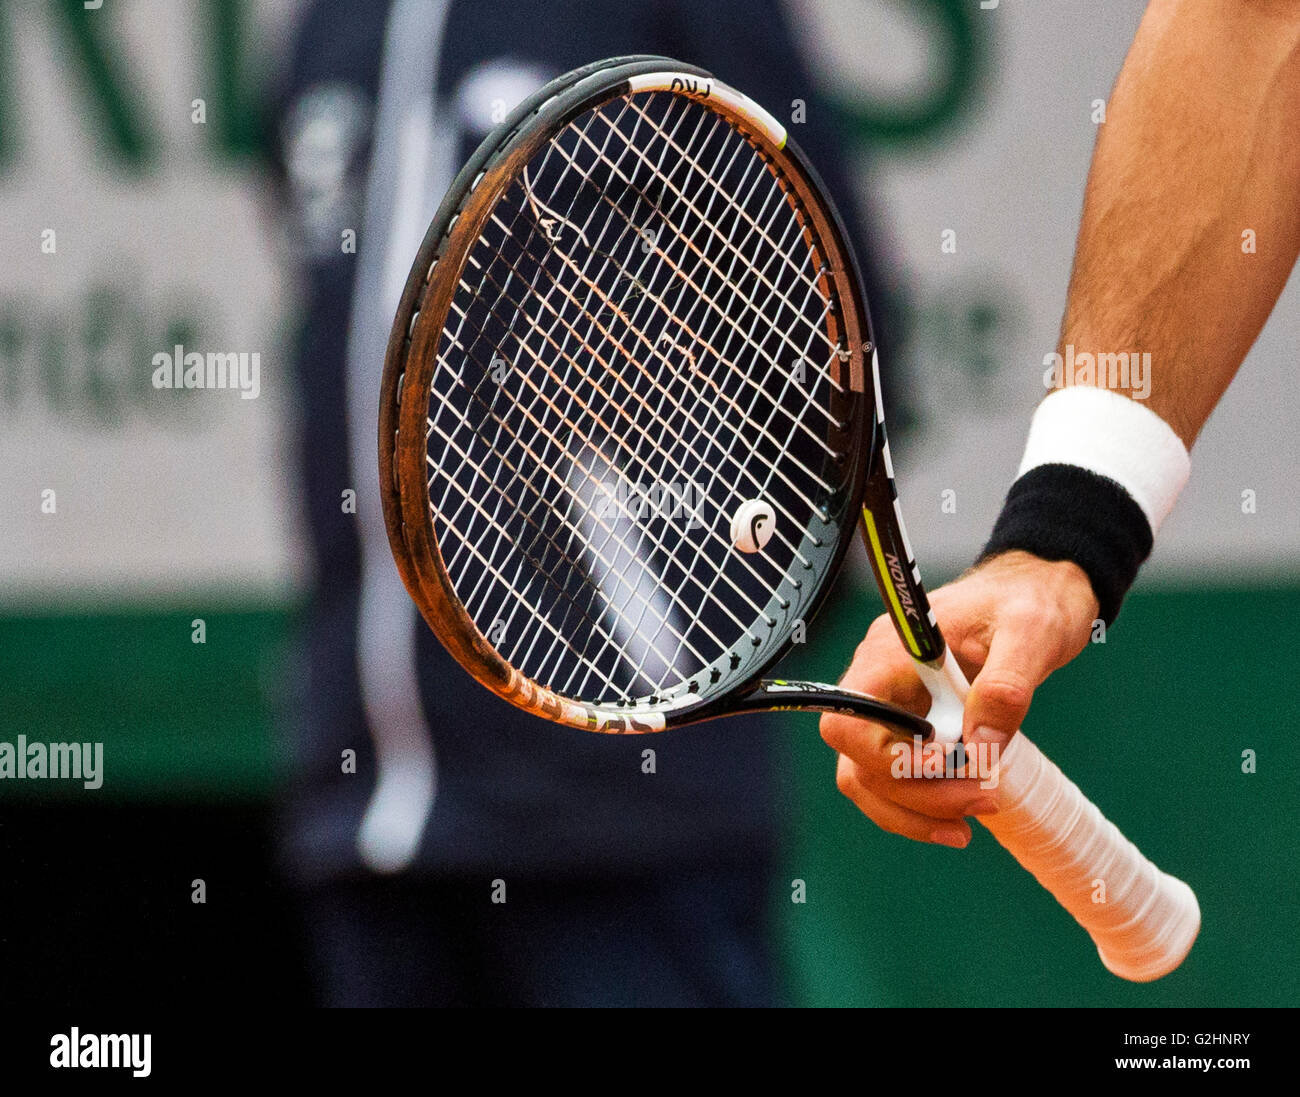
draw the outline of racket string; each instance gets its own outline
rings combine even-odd
[[[503,576],[496,561],[486,555],[470,540],[462,539],[457,547],[457,554],[466,553],[480,564],[485,575],[489,575],[507,589],[518,590],[518,584]],[[535,620],[547,618],[540,601],[532,601],[522,595],[513,601],[506,618],[495,618],[484,631],[490,638],[499,639],[493,635],[502,632],[502,625],[508,635],[510,622],[521,605],[530,611]],[[494,520],[473,496],[467,494],[464,501],[501,535],[493,549],[512,544],[519,547],[510,532]],[[487,483],[492,483],[491,477],[447,435],[438,432],[443,442],[450,448]],[[545,561],[522,548],[521,557],[534,566],[530,578],[540,575],[553,576],[554,566],[548,571]],[[533,518],[525,518],[526,523],[539,530],[564,559],[568,554],[568,549],[561,546]],[[605,631],[598,618],[579,608],[582,618],[593,630],[604,633],[611,642],[615,642],[613,636]],[[556,582],[550,582],[557,596],[577,608],[577,601],[564,585]],[[574,650],[565,638],[571,634],[551,625],[552,635],[569,649]],[[449,569],[460,568],[463,560],[447,561]],[[508,658],[517,654],[517,647],[503,652]],[[704,660],[703,654],[691,649],[696,658]],[[475,616],[468,599],[465,607]],[[527,634],[519,633],[517,642]]]
[[[468,453],[431,418],[430,427],[440,438],[485,485],[494,488],[498,499],[511,503],[511,493],[497,483],[469,453]],[[531,446],[509,427],[503,419],[484,404],[485,409],[497,424],[498,428],[511,436],[512,442],[520,445],[525,454],[535,462],[535,471],[542,471],[572,496],[577,495],[568,483],[562,482],[552,468],[555,463],[543,455],[536,454]],[[498,535],[498,546],[507,543],[509,531],[485,512],[474,493],[466,492],[462,496],[459,508],[448,514],[444,506],[442,513],[450,528],[459,528],[458,521],[467,505],[487,521]],[[531,408],[524,413],[540,436],[563,451],[572,466],[582,469],[587,480],[598,487],[603,483],[594,479],[591,470],[569,454],[567,446],[548,431]],[[522,474],[509,457],[510,447],[500,446],[500,433],[488,450],[518,479]],[[522,509],[518,508],[525,522],[535,530],[534,538],[546,535],[555,548],[562,553],[566,552],[545,533],[545,528]],[[523,485],[535,498],[537,502],[545,505],[551,497],[532,483],[530,477],[522,480]],[[474,597],[482,580],[481,575],[478,583],[469,592],[463,600],[472,617],[483,605],[475,605]],[[775,619],[762,614],[762,606],[751,600],[747,600],[747,608],[762,619],[769,627],[775,625]],[[459,571],[460,560],[458,550],[454,547],[445,561],[454,577]],[[599,553],[608,540],[600,546],[591,546],[601,565],[614,569],[614,562]],[[619,537],[617,546],[635,558],[639,556],[640,546],[629,546]],[[746,628],[746,621],[724,605],[727,614],[734,625]],[[664,552],[671,551],[648,530],[642,530],[642,537],[649,536],[657,548]],[[685,637],[678,634],[679,643],[698,659],[703,658],[697,650],[691,647]],[[440,466],[429,456],[428,463],[435,473],[428,484],[432,490]],[[705,628],[720,652],[724,647],[722,641]],[[593,440],[580,432],[574,431],[588,446],[594,446]],[[733,583],[733,588],[741,598],[745,598],[745,592]],[[539,570],[546,571],[541,562],[530,556]],[[438,367],[450,369],[445,360],[440,358]],[[609,536],[616,536],[616,530],[611,526],[606,528]],[[579,532],[570,523],[567,527],[571,535]],[[660,617],[660,624],[666,627],[668,623],[666,617]],[[533,543],[522,547],[526,554]],[[563,584],[557,584],[557,590],[563,591]],[[596,620],[588,616],[588,622],[594,624]],[[494,576],[500,580],[500,575],[494,572]],[[535,390],[542,396],[541,390]]]
[[[787,607],[802,583],[790,570],[814,567],[795,535],[817,514],[840,488],[833,437],[845,427],[825,393],[841,390],[824,260],[806,245],[807,228],[776,176],[720,116],[681,96],[658,105],[648,96],[616,99],[576,120],[547,144],[500,198],[465,266],[438,350],[429,417],[429,500],[452,585],[482,632],[499,619],[510,636],[493,641],[513,666],[567,695],[602,701],[674,690],[745,642],[759,644],[777,623],[766,606]],[[661,519],[599,513],[609,487],[640,488],[642,475],[651,482],[705,480],[700,506],[724,513],[745,491],[771,502],[779,514],[771,550],[752,556],[737,553],[710,515],[699,538]]]
[[[565,262],[582,282],[609,307],[611,313],[621,320],[631,335],[641,342],[652,358],[656,358],[671,369],[671,365],[661,351],[659,342],[633,323],[629,317],[614,303],[610,297],[569,258],[564,257]],[[599,346],[608,341],[635,367],[645,374],[654,388],[662,389],[662,385],[654,380],[646,371],[641,358],[616,337],[613,330],[600,322],[597,314],[589,317],[589,323],[599,329],[603,338],[594,342]],[[738,423],[750,428],[757,426],[742,408],[717,383],[713,382],[714,391],[729,404],[729,409],[735,412]],[[784,408],[793,425],[807,429],[810,438],[830,457],[838,456],[835,451],[801,421],[802,410],[797,414]],[[558,290],[570,303],[581,309],[582,305],[560,279],[547,271],[547,275],[552,279],[552,290]],[[816,487],[823,491],[831,491],[830,487],[815,472],[802,462],[798,462],[798,470],[812,479]],[[647,289],[639,296],[658,305],[665,315],[680,323],[679,319],[663,303],[658,297]],[[791,488],[797,492],[801,491],[775,462],[771,470],[776,474],[784,477]],[[760,429],[757,433],[783,450],[784,444],[777,437]],[[552,310],[558,319],[562,316],[551,301],[544,297],[539,299],[542,307]],[[572,326],[569,331],[586,344],[584,349],[593,355],[598,354],[588,340],[584,340]],[[700,430],[706,429],[704,424],[694,419],[682,406],[681,408],[693,427]],[[742,374],[738,374],[754,388],[756,393],[771,396]],[[800,400],[801,410],[817,406],[814,400]],[[825,370],[814,370],[819,378],[829,378],[829,363]],[[800,501],[809,506],[815,505],[809,495],[801,494]],[[838,420],[826,413],[826,417],[833,426],[842,427]],[[753,478],[753,470],[742,466],[740,472]],[[730,366],[729,362],[715,352],[715,356],[725,364]],[[780,371],[791,378],[796,370]],[[697,369],[691,372],[710,381]],[[763,485],[755,480],[754,487],[761,491]],[[530,252],[528,258],[538,261]],[[733,433],[733,437],[742,433],[738,431]],[[711,348],[707,342],[702,340],[705,346]],[[777,406],[773,403],[774,412]]]
[[[725,309],[718,308],[710,296],[702,291],[700,286],[693,282],[691,278],[687,277],[679,288],[679,295],[684,292],[688,285],[700,295],[699,299],[713,303],[719,314],[725,321],[732,324],[733,331],[728,336],[738,330],[731,318]],[[752,301],[750,301],[752,317],[751,326],[751,334],[743,338],[744,342],[752,348],[757,349],[762,353],[762,349],[760,345],[755,342],[752,337],[752,327],[757,324],[760,319],[764,321],[769,327],[774,327],[779,333],[782,330],[780,324],[773,324],[773,318],[769,316],[763,316],[753,305]],[[724,285],[733,286],[736,284],[733,277],[734,269],[734,264],[741,256],[740,250],[733,245],[731,259],[733,266],[723,278]],[[791,230],[798,230],[799,226],[797,222],[792,219],[780,243],[782,246],[778,249],[782,254],[788,251],[785,238]],[[732,143],[733,147],[732,154],[732,160],[743,149],[749,149],[748,145],[742,138],[738,138]],[[824,310],[821,316],[817,317],[813,324],[809,329],[811,335],[819,336],[825,340],[824,334],[819,329],[818,324],[825,314]],[[817,369],[816,372],[820,375],[826,377],[832,385],[838,388],[838,384],[829,369]],[[816,444],[824,448],[826,448],[819,435],[811,431],[807,431],[808,437]],[[667,314],[672,317],[675,322],[682,325],[683,319],[680,313],[675,310],[665,310]],[[731,368],[734,368],[730,358],[724,352],[720,353],[716,352],[719,360]],[[813,407],[825,414],[827,414],[816,401],[804,401],[804,407]],[[757,165],[761,166],[762,162],[755,157],[751,156],[749,166],[746,171],[752,170]],[[708,217],[700,218],[702,225],[712,231],[716,231],[711,223]],[[586,240],[586,224],[580,228],[574,225],[575,230],[582,239]],[[722,191],[717,187],[710,189],[710,203]],[[587,125],[578,130],[579,134],[583,135],[581,139],[585,139],[590,144],[590,138],[585,137],[586,131],[590,127]],[[760,387],[750,382],[753,387],[756,395],[762,395],[763,391]],[[695,166],[697,170],[701,170],[697,161],[693,157],[689,157],[689,162]],[[611,163],[611,171],[620,171],[618,161]],[[648,158],[637,150],[632,146],[635,153],[640,156],[643,161],[648,163]],[[630,218],[626,218],[626,227],[635,229],[635,225]],[[551,141],[550,149],[561,147],[558,140]],[[808,282],[810,290],[816,286],[816,279],[810,279]],[[713,119],[715,129],[721,124],[721,120],[715,116]],[[663,308],[662,303],[658,298],[653,295],[648,296]],[[608,162],[607,157],[604,157],[604,148],[596,152],[598,156],[604,158]],[[751,227],[750,232],[753,232],[757,225],[751,217]],[[680,150],[684,147],[673,141],[673,147]],[[755,268],[761,273],[766,269],[766,265]],[[635,188],[640,196],[644,197],[644,192],[639,188]],[[616,206],[611,204],[615,211],[621,214],[623,211],[619,210]],[[824,267],[816,272],[819,276],[824,273]],[[806,349],[802,356],[805,359],[809,358]],[[681,193],[677,187],[671,187],[677,194]],[[572,156],[566,156],[571,165],[573,161]],[[767,355],[769,362],[775,365],[770,355]],[[725,144],[720,150],[719,159],[721,154],[725,149]],[[741,373],[742,378],[748,382],[750,380]],[[794,425],[799,426],[803,425],[796,420]],[[657,164],[652,170],[659,172]],[[639,283],[639,277],[635,276],[631,276]],[[671,176],[667,176],[670,186],[671,186]],[[610,133],[614,132],[614,127],[610,126]],[[609,257],[608,251],[601,253]],[[685,151],[689,151],[689,141]],[[627,104],[630,102],[626,99],[622,101]],[[641,110],[640,114],[644,116],[645,112]],[[627,145],[631,146],[632,142],[629,140]],[[774,193],[782,193],[778,191],[774,188]],[[618,310],[611,308],[611,311],[617,312]],[[652,249],[642,249],[648,252]],[[835,350],[839,348],[832,347],[831,350]],[[675,134],[677,126],[672,132]],[[607,127],[609,125],[608,120],[606,120]],[[688,162],[686,160],[682,160],[682,163]],[[668,146],[665,145],[665,152]],[[791,268],[797,271],[798,268]],[[843,426],[837,423],[836,426]],[[766,237],[770,241],[771,237]],[[697,270],[699,265],[697,261]],[[697,215],[700,213],[696,210]],[[694,249],[699,252],[698,248]],[[530,254],[530,258],[534,258]],[[769,257],[769,265],[771,257]],[[784,298],[788,301],[788,297]]]
[[[732,202],[731,206],[741,219],[748,221],[752,231],[757,232],[774,256],[783,260],[796,278],[807,278],[806,272],[791,260],[788,249],[779,245],[745,209],[741,204]],[[711,231],[716,239],[722,241],[726,250],[735,251],[708,218],[701,216],[692,201],[666,181],[670,189],[675,190],[680,201],[699,218],[702,226]],[[707,184],[715,181],[715,177],[700,166],[687,150],[677,146],[671,135],[665,135],[666,143],[680,153],[683,161],[695,169]],[[759,280],[766,284],[767,289],[789,308],[796,319],[803,313],[793,305],[778,286],[755,269]],[[778,334],[797,354],[801,352],[798,346],[786,339],[779,326],[780,316],[773,317],[765,313],[750,298],[741,298],[752,311],[775,323]],[[834,343],[825,333],[810,325],[809,337],[820,338],[830,346]],[[644,108],[638,106],[628,97],[633,109],[644,116]],[[701,249],[700,258],[712,268],[713,264]],[[631,146],[635,154],[644,160],[644,156],[635,146]],[[597,117],[605,119],[597,111]]]
[[[544,455],[539,457],[519,435],[510,429],[505,420],[495,413],[487,402],[475,393],[473,398],[479,402],[497,425],[500,430],[510,435],[512,442],[520,445],[528,456],[536,462],[536,471],[543,471],[560,486],[569,489],[569,485],[562,483],[551,468],[552,463]],[[492,481],[479,464],[473,463],[469,455],[462,450],[449,435],[430,420],[431,425],[447,445],[453,446],[460,457],[488,484],[496,487],[500,496],[508,501],[512,497]],[[567,444],[554,436],[536,416],[534,407],[531,403],[522,413],[536,429],[538,435],[544,438],[548,445],[554,445],[570,460]],[[499,446],[500,432],[497,437],[490,449],[493,454],[500,456],[502,463],[515,471],[507,456],[510,447]],[[571,436],[590,446],[596,446],[596,441],[576,428],[571,428]],[[531,484],[531,479],[526,479],[523,484],[544,504],[549,497],[543,492]],[[525,379],[525,383],[534,389],[535,397],[545,400],[553,409],[554,405],[542,390],[529,380]],[[460,514],[459,510],[446,515],[444,494],[444,505],[440,510],[445,519],[449,517],[451,526],[455,529],[455,518]],[[761,613],[762,607],[751,600],[747,602],[747,607],[755,614]],[[658,540],[654,540],[655,547],[668,552],[667,546]],[[539,356],[536,363],[550,374],[549,368]],[[430,458],[428,463],[435,471],[435,480],[439,465]],[[467,493],[462,500],[461,507],[472,501]],[[743,625],[742,619],[732,614],[733,623]],[[444,359],[440,357],[438,366],[449,369]],[[583,468],[589,479],[592,473],[579,462],[574,462]],[[620,542],[620,546],[635,553],[636,549]],[[760,578],[750,563],[745,562],[756,578]],[[642,536],[655,537],[649,530],[642,530]],[[603,486],[603,481],[591,480],[597,488]],[[448,561],[449,567],[456,563],[454,554]],[[744,598],[744,593],[739,587],[735,587],[737,594]],[[765,619],[769,625],[775,624],[775,620],[769,617]],[[498,534],[507,532],[501,527],[497,527]]]
[[[795,351],[797,360],[807,358],[808,346],[801,348],[791,340],[784,330],[780,315],[774,316],[763,312],[752,296],[740,292],[739,282],[722,274],[713,260],[682,231],[678,237],[696,254],[696,271],[702,264],[708,272],[716,276],[720,283],[733,291],[734,299],[743,304],[756,322],[761,320],[777,338]],[[673,268],[683,279],[683,289],[689,287],[698,295],[698,299],[714,309],[721,321],[738,330],[738,321],[701,286],[679,268]],[[669,181],[668,186],[697,218],[701,226],[709,231],[716,239],[723,240],[735,257],[740,255],[739,251],[721,236],[709,219],[705,217]],[[786,293],[780,290],[777,285],[763,275],[762,268],[753,266],[752,262],[746,264],[746,270],[757,275],[783,304],[787,305],[796,317],[803,318],[805,314],[802,309],[796,309]],[[814,322],[806,324],[810,340],[819,339],[824,342],[828,353],[839,349]],[[779,368],[775,357],[752,339],[745,339],[746,348],[756,351],[770,366]],[[809,278],[802,270],[792,268],[797,276],[803,278],[812,290],[820,292],[815,280]],[[601,200],[607,202],[616,213],[626,216],[608,197],[602,194]],[[772,247],[772,258],[784,258],[785,248]],[[817,445],[824,445],[816,433],[809,432],[809,436]],[[723,362],[730,365],[728,361],[715,350],[714,354]],[[630,189],[639,190],[631,181],[624,177]],[[681,318],[674,316],[674,321],[682,327]],[[769,235],[763,231],[763,236],[768,242],[772,242]],[[665,308],[670,317],[674,314]],[[743,145],[743,140],[738,138],[738,143]],[[733,209],[741,208],[733,203]],[[831,384],[839,384],[832,379]]]
[[[642,617],[651,608],[648,604],[642,608]],[[572,611],[572,606],[566,607],[565,611],[566,615]],[[638,621],[637,626],[639,630],[641,627],[641,621]],[[670,658],[668,662],[674,662],[676,658]],[[678,650],[680,651],[683,645],[684,644],[679,644]],[[649,653],[651,649],[647,649],[647,656]],[[549,157],[550,153],[548,152],[547,156]],[[589,670],[587,674],[591,674]]]
[[[629,414],[621,403],[604,390],[591,376],[584,371],[574,356],[566,352],[553,338],[554,325],[562,322],[571,335],[578,333],[549,302],[543,302],[543,307],[554,312],[555,320],[551,329],[542,333],[545,340],[550,343],[563,358],[567,364],[577,370],[583,381],[588,383],[596,394],[603,398],[628,421],[628,425],[639,443],[650,437],[651,433],[637,418],[642,410],[649,411],[653,426],[662,426],[662,401],[674,399],[674,403],[682,403],[675,399],[665,386],[647,374],[653,391],[661,401],[660,409],[651,408],[645,395],[640,392],[618,372],[614,370],[612,361],[606,359],[587,344],[582,349],[599,362],[613,379],[627,390],[628,395],[641,405],[635,413]],[[747,466],[737,461],[737,474],[750,479],[752,488],[761,495],[767,486]],[[505,287],[489,274],[485,276],[485,282],[490,282],[500,290],[502,298],[513,307],[521,305],[505,293]],[[521,349],[525,350],[545,372],[550,372],[549,368],[537,352],[521,344]],[[600,422],[601,426],[610,431],[610,437],[627,449],[621,434],[614,431],[608,423]],[[801,501],[808,505],[813,505],[812,499],[801,492],[797,485],[785,477],[792,490],[800,493]],[[706,428],[706,424],[692,416],[686,415],[689,425],[703,432]],[[657,473],[663,470],[632,453],[649,472]],[[659,447],[654,454],[671,463],[671,454]],[[685,475],[687,471],[684,460],[679,460],[673,470]],[[580,402],[580,398],[576,392],[565,386],[572,399]],[[817,485],[829,492],[830,486],[819,480]],[[786,540],[792,552],[798,552],[793,542]],[[572,295],[566,290],[564,295],[573,301]],[[615,342],[616,349],[623,350],[622,344]],[[732,432],[733,441],[738,436],[738,432]],[[494,306],[487,306],[491,312]]]

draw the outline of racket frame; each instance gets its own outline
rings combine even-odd
[[[791,708],[839,711],[887,721],[909,734],[929,734],[926,720],[873,698],[821,684],[763,680],[793,646],[793,626],[777,631],[736,665],[736,648],[700,671],[668,704],[598,705],[566,698],[527,677],[501,656],[460,602],[440,554],[429,505],[426,475],[428,397],[438,345],[465,263],[500,198],[547,141],[584,112],[623,95],[654,90],[686,95],[724,116],[758,153],[806,224],[805,241],[829,268],[822,279],[829,301],[828,332],[845,350],[837,380],[845,380],[834,414],[847,425],[841,477],[846,485],[832,520],[837,535],[819,566],[822,580],[802,605],[797,619],[809,624],[821,608],[851,546],[873,466],[880,460],[884,438],[876,385],[869,381],[875,345],[859,272],[842,221],[811,164],[770,113],[705,70],[662,57],[642,55],[599,62],[557,78],[523,101],[485,140],[453,181],[420,246],[402,295],[386,352],[379,417],[379,465],[383,508],[390,545],[402,580],[427,623],[450,653],[475,679],[514,705],[548,719],[590,731],[631,732],[659,731],[738,712]],[[724,660],[729,660],[727,685],[716,690]],[[455,278],[437,276],[450,268]]]

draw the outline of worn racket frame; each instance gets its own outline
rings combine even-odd
[[[903,709],[861,694],[820,684],[761,679],[790,649],[795,624],[809,622],[829,593],[832,579],[852,543],[876,434],[870,382],[870,327],[855,271],[849,264],[830,273],[824,286],[832,300],[830,324],[847,351],[843,368],[849,382],[836,412],[845,425],[844,479],[825,517],[810,515],[803,547],[815,557],[817,582],[802,582],[800,593],[779,609],[782,627],[769,628],[759,645],[745,638],[672,690],[618,704],[570,698],[521,672],[503,657],[468,612],[445,565],[431,517],[427,481],[427,408],[421,399],[430,389],[446,318],[460,286],[459,275],[502,193],[555,134],[583,112],[627,93],[635,81],[647,93],[658,82],[663,93],[693,86],[766,157],[783,157],[790,197],[810,218],[822,240],[834,240],[839,254],[852,259],[835,212],[819,198],[820,183],[778,124],[753,102],[714,81],[704,70],[652,56],[602,61],[562,76],[519,105],[483,143],[456,178],[430,225],[401,300],[387,354],[380,412],[380,474],[390,543],[402,578],[431,628],[458,662],[485,686],[527,711],[581,729],[606,732],[655,731],[739,712],[784,709],[834,710],[886,721],[908,734],[930,735],[929,722]]]
[[[445,648],[482,684],[525,711],[575,727],[604,732],[656,731],[734,713],[791,708],[842,712],[884,722],[903,733],[959,742],[966,683],[929,606],[899,510],[880,397],[878,363],[861,282],[846,234],[813,169],[772,115],[704,70],[664,58],[639,56],[601,61],[558,78],[521,104],[484,142],[454,182],[429,228],[403,293],[387,351],[379,423],[381,489],[392,552],[408,591]],[[754,619],[697,646],[685,628],[660,624],[677,642],[662,674],[645,673],[645,655],[630,678],[643,688],[620,687],[602,659],[620,659],[619,629],[636,631],[646,617],[645,571],[613,588],[645,603],[634,618],[626,606],[608,606],[614,622],[596,651],[574,639],[574,588],[592,568],[616,571],[600,554],[617,529],[593,548],[591,502],[539,457],[555,451],[589,478],[593,470],[569,450],[574,430],[604,420],[588,406],[598,394],[605,410],[623,411],[601,383],[648,361],[662,393],[690,394],[698,368],[692,352],[675,366],[655,333],[636,353],[607,362],[580,337],[578,347],[543,336],[545,357],[514,332],[517,317],[540,330],[527,301],[504,323],[487,308],[475,321],[536,359],[537,381],[522,412],[500,386],[486,397],[464,379],[487,369],[463,330],[485,289],[494,302],[519,305],[499,280],[491,284],[493,213],[515,203],[500,247],[513,249],[512,224],[532,218],[523,255],[537,267],[533,287],[556,251],[580,287],[631,332],[640,303],[624,310],[564,254],[578,243],[591,250],[581,226],[533,192],[547,153],[580,117],[589,119],[613,103],[644,104],[657,95],[713,114],[744,141],[767,170],[798,225],[813,266],[814,300],[785,314],[794,330],[811,316],[825,357],[812,382],[829,420],[820,470],[780,451],[792,474],[785,485],[767,482],[770,493],[797,502],[776,507],[782,540],[753,558],[778,557],[789,570],[753,601],[755,566],[738,551],[708,550],[720,576],[744,597],[709,607],[736,618],[735,605],[753,607]],[[1180,964],[1199,931],[1199,910],[1190,888],[1152,865],[1021,733],[1002,754],[997,815],[980,819],[1091,933],[1107,968],[1133,981],[1157,978]],[[934,701],[927,718],[836,686],[763,680],[826,597],[860,523],[884,602]],[[506,597],[519,591],[474,542],[474,532],[493,534],[497,547],[522,531],[531,549],[518,544],[513,563],[558,588],[547,609],[531,603],[530,653],[546,627],[550,644],[587,663],[599,689],[566,692],[556,676],[520,670],[487,634],[483,597],[468,609],[483,581]],[[475,588],[462,591],[442,554],[444,545],[477,566]],[[664,252],[657,251],[664,277],[683,292],[700,288]],[[631,183],[611,163],[608,183],[620,193],[596,196],[615,210]],[[575,621],[601,632],[604,618],[592,613],[598,579]],[[696,330],[686,341],[715,367],[724,357]],[[561,398],[565,405],[569,435],[558,440],[549,427]],[[507,463],[505,484],[477,464],[483,453]],[[737,491],[706,500],[725,515],[748,494]],[[692,200],[680,191],[667,203],[686,224]],[[544,303],[552,327],[569,324],[567,307]],[[620,274],[664,312],[668,306],[631,274]],[[788,394],[760,389],[770,377],[748,380],[777,408]],[[582,315],[602,332],[598,347],[619,343],[601,321]],[[636,461],[643,449],[607,432]],[[679,224],[679,247],[701,251]],[[764,292],[782,297],[784,283],[764,281]],[[1107,902],[1095,903],[1097,881],[1106,882]],[[793,414],[789,434],[811,433]],[[490,513],[480,493],[496,492]],[[740,349],[763,356],[767,343]],[[667,596],[676,600],[690,572]],[[553,482],[538,489],[538,469]],[[687,671],[675,673],[684,651]]]

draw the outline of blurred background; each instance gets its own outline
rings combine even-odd
[[[368,155],[380,110],[381,61],[396,47],[388,4],[304,0],[10,0],[0,7],[0,740],[103,742],[104,787],[0,780],[0,1001],[334,1001],[321,970],[365,930],[369,911],[409,902],[417,923],[426,893],[356,897],[371,879],[399,880],[408,867],[487,895],[492,858],[450,866],[430,851],[348,857],[319,834],[366,808],[323,780],[313,785],[303,748],[347,746],[303,727],[330,696],[328,658],[314,639],[331,592],[359,583],[356,560],[340,565],[329,522],[359,523],[337,500],[365,476],[321,483],[344,417],[342,353],[313,352],[313,339],[347,343],[352,264],[339,230],[362,230]],[[761,934],[775,973],[766,996],[804,1005],[1291,1005],[1300,994],[1300,951],[1289,925],[1300,883],[1300,678],[1285,663],[1300,648],[1300,476],[1294,349],[1300,343],[1300,294],[1294,279],[1237,381],[1195,448],[1193,478],[1119,622],[1037,695],[1033,737],[1154,860],[1191,883],[1202,899],[1202,938],[1180,971],[1152,986],[1128,986],[1103,971],[1084,933],[979,829],[967,852],[914,845],[879,833],[837,794],[814,716],[789,714],[756,734],[778,789],[753,831],[757,877],[752,893],[725,883],[711,856],[692,859],[696,886],[688,901],[697,914],[717,877],[723,900],[763,906],[746,931]],[[890,428],[913,542],[931,586],[973,561],[1014,473],[1053,350],[1099,113],[1142,13],[1138,3],[1106,5],[1103,13],[1067,0],[783,0],[771,25],[737,42],[727,3],[430,4],[444,28],[434,108],[451,171],[487,127],[483,104],[506,103],[583,61],[618,52],[675,52],[711,68],[786,119],[805,98],[810,137],[791,131],[853,206],[889,321]],[[879,608],[862,558],[790,671],[833,680]],[[260,394],[157,391],[152,356],[177,346],[260,353]],[[693,747],[711,726],[674,732],[706,798],[722,748]],[[548,883],[597,872],[580,851],[517,869]],[[490,766],[448,795],[493,800]],[[430,210],[450,176],[428,171],[422,202]],[[431,823],[424,846],[456,843],[455,827]],[[640,878],[636,855],[612,856],[618,879]],[[586,39],[571,28],[594,18],[612,29]],[[743,753],[743,732],[712,742]],[[193,881],[206,883],[206,903],[192,903]]]

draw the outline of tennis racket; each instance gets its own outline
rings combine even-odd
[[[390,544],[406,587],[438,639],[475,679],[528,713],[596,732],[653,732],[729,714],[791,708],[848,713],[950,743],[959,742],[965,681],[936,624],[901,520],[885,431],[875,344],[858,273],[843,227],[817,176],[775,117],[704,70],[658,56],[603,60],[558,78],[521,104],[483,143],[453,183],[425,237],[402,296],[386,355],[379,428],[381,485]],[[1153,980],[1179,965],[1200,928],[1192,890],[1155,867],[1020,733],[999,760],[999,813],[981,821],[1091,934],[1108,969],[1130,980]],[[886,606],[934,701],[926,719],[875,698],[827,685],[765,678],[803,632],[829,590],[860,525]]]

